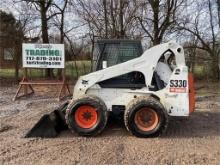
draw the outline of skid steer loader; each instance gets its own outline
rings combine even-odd
[[[135,42],[122,40],[112,41],[103,40],[98,42],[93,59],[93,68],[94,72],[80,77],[75,85],[72,99],[65,103],[52,113],[42,117],[40,121],[27,133],[26,137],[33,137],[37,136],[44,137],[49,137],[56,136],[58,132],[68,127],[70,130],[75,132],[82,136],[93,136],[97,135],[103,131],[107,123],[110,113],[115,112],[123,112],[124,118],[124,123],[128,131],[132,134],[138,137],[155,137],[160,135],[166,130],[170,116],[189,116],[194,110],[195,103],[194,96],[194,91],[192,74],[188,72],[188,68],[185,63],[184,51],[182,47],[175,42],[171,42],[155,46],[147,50],[143,53],[139,42]]]

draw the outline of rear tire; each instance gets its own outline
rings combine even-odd
[[[131,102],[127,107],[124,114],[124,119],[125,125],[128,131],[132,133],[134,135],[138,137],[145,137],[143,138],[150,137],[156,137],[161,135],[166,130],[168,123],[168,116],[166,111],[162,105],[159,101],[151,97],[139,97],[135,99],[131,101]]]
[[[104,129],[107,123],[108,118],[108,114],[107,109],[103,101],[97,97],[93,96],[88,96],[81,98],[74,101],[70,103],[67,109],[65,119],[66,117],[66,122],[70,130],[71,130],[77,133],[81,136],[95,136],[101,133]]]

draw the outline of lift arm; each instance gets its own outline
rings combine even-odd
[[[182,46],[181,46],[174,42],[169,42],[159,45],[155,46],[147,50],[139,57],[129,61],[116,65],[109,67],[105,69],[88,74],[79,78],[75,86],[73,95],[73,99],[76,99],[80,97],[85,94],[87,90],[95,84],[102,81],[115,77],[134,71],[138,71],[142,73],[145,77],[145,82],[147,87],[151,86],[151,82],[153,75],[153,73],[160,58],[163,54],[165,52],[169,50],[173,52],[175,56],[176,60],[177,66],[184,65],[185,65],[185,61],[184,54]]]

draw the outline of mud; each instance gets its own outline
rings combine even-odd
[[[97,137],[90,138],[80,137],[67,131],[63,132],[56,138],[52,139],[30,138],[29,139],[23,138],[24,134],[31,128],[42,115],[51,111],[61,103],[54,98],[40,95],[45,89],[38,89],[40,94],[37,94],[28,98],[23,98],[14,102],[11,101],[18,86],[9,87],[5,86],[0,86],[0,164],[83,164],[146,164],[170,164],[200,164],[220,164],[220,97],[219,93],[212,93],[208,88],[203,96],[213,96],[198,100],[196,107],[196,112],[187,118],[171,118],[167,131],[162,137],[146,139],[137,138],[129,134],[122,123],[113,121],[109,122],[103,134]],[[48,96],[54,94],[48,93]]]

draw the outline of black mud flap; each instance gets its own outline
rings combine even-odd
[[[25,136],[25,138],[34,137],[51,138],[55,137],[62,131],[68,129],[68,128],[65,121],[65,111],[68,104],[68,102],[63,103],[60,107],[49,114],[47,114],[41,117],[40,119],[34,126],[31,130],[29,130]]]

